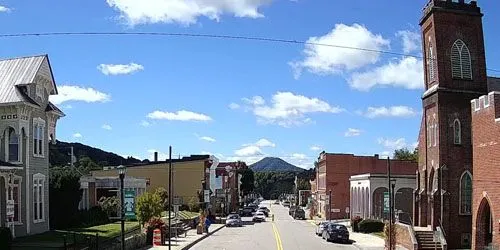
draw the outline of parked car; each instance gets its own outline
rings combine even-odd
[[[294,213],[297,208],[295,205],[291,205],[293,206],[290,206],[289,211],[289,215],[293,217],[294,217]]]
[[[279,204],[280,203],[279,200],[275,200],[274,203],[275,204]]]
[[[331,223],[332,224],[327,224],[327,225],[323,231],[322,238],[327,240],[325,241],[339,241],[347,243],[349,240],[349,233],[347,228],[343,225]]]
[[[264,214],[267,218],[269,215],[268,211],[267,211],[263,209],[260,209],[260,207],[257,211],[257,212],[261,212],[264,213]]]
[[[230,227],[235,226],[240,227],[242,226],[242,222],[241,217],[237,214],[231,214],[227,216],[226,221],[226,227]]]
[[[324,228],[330,223],[327,221],[321,221],[323,222],[319,222],[317,225],[316,231],[316,235],[321,236],[322,236]]]
[[[256,212],[252,219],[253,222],[265,222],[266,218],[265,214],[262,212]]]
[[[285,201],[282,203],[284,207],[290,207],[290,202],[289,201]]]
[[[268,212],[269,214],[270,210],[268,207],[262,206],[258,208],[260,209],[258,210],[264,210]]]
[[[307,219],[305,217],[305,211],[301,208],[297,208],[294,212],[293,218],[295,219],[299,219],[303,220]]]
[[[241,216],[243,217],[252,216],[254,211],[253,209],[249,207],[246,207],[242,209],[240,215]]]

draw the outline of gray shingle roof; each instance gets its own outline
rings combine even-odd
[[[18,88],[23,85],[33,83],[35,77],[41,65],[47,57],[47,55],[42,55],[38,56],[26,57],[0,60],[0,104],[5,103],[27,102],[32,104],[36,103]]]

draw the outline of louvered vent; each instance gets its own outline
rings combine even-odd
[[[470,53],[468,48],[462,40],[457,40],[452,47],[451,55],[452,71],[452,76],[455,78],[472,79],[472,73],[471,58]]]

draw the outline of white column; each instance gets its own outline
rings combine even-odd
[[[368,217],[371,218],[372,216],[372,204],[371,191],[369,187],[367,190],[368,198],[367,196],[368,204]]]

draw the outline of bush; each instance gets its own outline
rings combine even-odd
[[[383,232],[385,224],[382,222],[377,220],[367,219],[362,221],[361,221],[358,226],[359,227],[359,231],[365,233],[379,232]]]
[[[359,232],[359,224],[362,220],[362,218],[358,216],[357,216],[351,220],[351,222],[352,228],[354,232]]]
[[[0,249],[11,249],[12,239],[12,235],[10,229],[11,228],[0,228]]]
[[[158,193],[152,193],[146,192],[138,197],[137,200],[136,211],[137,219],[143,224],[150,221],[153,217],[160,217],[164,207],[162,203],[162,199]]]

